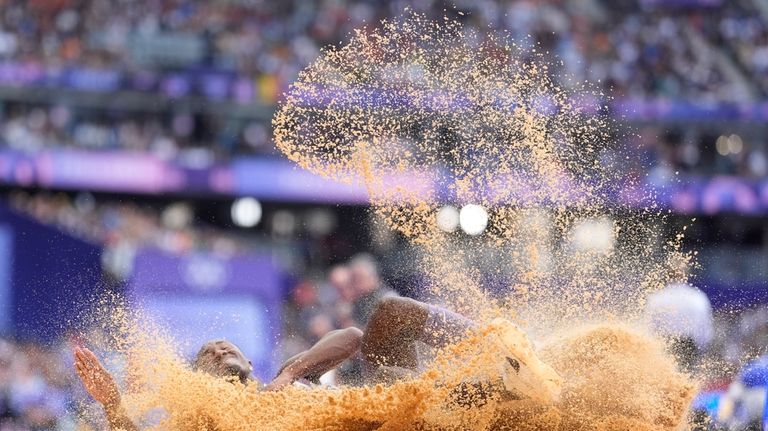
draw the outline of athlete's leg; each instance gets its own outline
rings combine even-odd
[[[373,374],[380,381],[391,381],[397,377],[386,375],[394,370],[416,369],[418,364],[414,341],[421,341],[430,346],[441,347],[456,341],[458,337],[464,334],[475,325],[472,321],[443,308],[402,297],[389,297],[381,300],[377,305],[363,335],[361,350],[365,359],[372,364],[380,366]],[[450,402],[465,406],[477,406],[485,404],[491,393],[498,393],[502,384],[480,383],[463,383],[452,389]],[[384,379],[379,375],[385,373]]]
[[[382,299],[377,305],[371,317],[363,337],[361,350],[365,359],[372,364],[413,369],[419,365],[414,341],[421,341],[430,346],[441,347],[448,344],[474,326],[470,320],[443,308],[402,297],[388,297]]]
[[[362,337],[361,350],[365,359],[374,365],[415,369],[418,365],[415,342],[420,341],[435,347],[441,347],[454,342],[476,326],[474,322],[462,316],[443,308],[402,297],[388,297],[379,302]],[[498,319],[493,322],[500,349],[500,364],[501,374],[498,380],[481,383],[467,383],[459,386],[454,395],[460,404],[480,404],[491,394],[499,394],[503,397],[523,398],[534,397],[547,401],[557,399],[562,382],[556,372],[538,358],[524,333],[512,323]]]

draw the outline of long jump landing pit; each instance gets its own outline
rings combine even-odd
[[[192,371],[164,338],[113,311],[111,321],[121,328],[118,347],[129,359],[126,375],[129,389],[123,400],[131,416],[140,419],[162,411],[149,429],[196,430],[675,430],[683,428],[696,383],[680,371],[661,343],[637,323],[646,295],[666,285],[670,257],[679,258],[679,240],[657,244],[664,218],[650,199],[647,207],[629,210],[616,202],[617,193],[633,179],[625,176],[615,135],[620,134],[609,118],[581,101],[605,99],[599,93],[557,75],[560,68],[528,41],[513,42],[503,33],[480,34],[448,18],[433,20],[409,12],[401,20],[354,32],[348,45],[327,49],[298,76],[272,120],[277,148],[302,168],[334,180],[365,185],[377,219],[410,241],[420,254],[419,269],[430,277],[429,290],[434,299],[478,322],[480,330],[435,353],[417,376],[385,385],[306,389],[290,387],[278,392],[260,392],[255,385],[244,386]],[[546,368],[552,368],[562,380],[556,398],[525,396],[512,399],[491,395],[472,402],[455,402],[457,386],[509,377],[510,370],[500,365],[510,344],[517,355],[529,355],[544,364],[527,377],[544,385]],[[471,237],[441,231],[435,220],[444,203],[481,205],[488,213],[488,227],[482,235]],[[526,332],[511,332],[498,322],[512,322]]]

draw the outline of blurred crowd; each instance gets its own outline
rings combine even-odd
[[[722,72],[718,57],[721,49],[735,52],[735,60],[747,75],[758,79],[767,66],[765,20],[753,0],[728,1],[707,7],[689,1],[688,9],[657,3],[649,8],[632,1],[606,2],[599,0],[573,3],[560,0],[480,1],[445,2],[441,0],[376,2],[361,0],[344,0],[267,2],[262,0],[226,2],[151,0],[129,1],[81,0],[30,1],[10,0],[3,2],[0,38],[0,58],[39,63],[50,68],[82,65],[93,68],[114,68],[127,71],[208,68],[252,76],[260,83],[284,88],[318,54],[320,47],[345,41],[353,30],[401,14],[406,8],[432,16],[453,15],[470,28],[507,30],[521,44],[540,43],[543,49],[559,55],[567,65],[566,69],[580,77],[600,80],[605,86],[625,95],[728,99],[735,100],[741,95],[729,92],[728,72]]]
[[[214,118],[189,113],[133,116],[96,114],[80,115],[78,111],[62,105],[52,106],[29,106],[15,105],[4,112],[0,109],[0,146],[25,152],[33,152],[46,148],[72,148],[97,151],[120,150],[149,153],[162,160],[175,161],[188,167],[206,167],[233,154],[257,154],[261,156],[275,156],[278,152],[271,141],[271,131],[265,123],[251,120]],[[750,178],[764,178],[768,173],[768,130],[763,127],[695,125],[665,125],[656,124],[639,126],[637,134],[629,133],[619,142],[619,147],[608,149],[604,157],[622,157],[629,153],[634,155],[631,169],[641,177],[650,171],[652,181],[663,182],[672,179],[676,173],[700,175],[732,175]]]
[[[48,347],[27,343],[16,343],[10,340],[0,338],[0,431],[11,431],[74,430],[80,401],[85,400],[85,395],[70,367],[73,357],[66,345]]]
[[[160,158],[204,167],[238,154],[275,154],[268,118],[280,94],[326,45],[348,40],[352,30],[401,14],[406,8],[435,17],[446,14],[464,22],[468,28],[506,31],[521,46],[558,56],[548,71],[568,85],[585,80],[598,84],[610,98],[666,98],[704,106],[719,102],[759,101],[768,94],[768,38],[766,12],[758,0],[677,3],[592,0],[580,3],[557,0],[482,1],[446,3],[438,0],[381,2],[346,0],[268,2],[264,1],[219,2],[151,0],[127,1],[81,0],[29,1],[7,0],[0,11],[0,65],[22,62],[53,70],[77,68],[179,76],[208,72],[243,77],[253,86],[267,112],[259,115],[229,115],[226,110],[200,110],[180,99],[163,111],[139,107],[126,112],[114,108],[119,105],[81,107],[67,97],[53,96],[32,102],[16,99],[3,102],[1,112],[0,145],[26,152],[55,147],[148,152]],[[727,127],[712,132],[686,126],[672,142],[661,131],[640,134],[652,142],[643,142],[661,172],[685,170],[763,177],[766,172],[766,132],[741,137],[741,147],[732,149],[715,148],[719,137],[735,134]],[[167,95],[160,77],[155,84],[142,87],[148,94]],[[0,80],[13,80],[16,72],[0,73]],[[179,94],[193,95],[196,85]],[[125,75],[124,84],[134,83]]]
[[[712,36],[713,40],[724,43],[729,53],[735,57],[739,65],[760,89],[763,96],[768,90],[768,22],[764,17],[765,10],[755,10],[756,3],[747,3],[746,7],[728,8],[719,15],[718,19],[710,29],[717,29]],[[731,3],[744,4],[737,2],[727,2]]]

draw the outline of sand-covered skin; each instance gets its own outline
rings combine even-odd
[[[327,50],[299,76],[273,119],[276,146],[299,166],[334,180],[364,183],[370,195],[372,210],[391,228],[420,248],[420,269],[429,276],[431,293],[440,301],[480,322],[480,329],[439,352],[418,376],[388,385],[309,390],[291,387],[276,393],[258,392],[258,384],[244,386],[192,372],[163,336],[128,317],[117,319],[119,348],[128,358],[129,393],[125,397],[127,408],[136,419],[161,411],[151,430],[524,430],[579,431],[676,430],[683,426],[696,383],[679,371],[661,343],[633,324],[647,294],[668,282],[667,259],[677,252],[676,243],[658,240],[663,217],[654,210],[630,211],[615,203],[616,193],[627,181],[620,167],[602,157],[615,131],[608,118],[580,107],[579,97],[590,93],[567,93],[555,85],[539,55],[510,44],[503,34],[473,34],[447,18],[436,22],[412,13],[397,21],[354,33],[348,45]],[[510,319],[529,333],[537,355],[563,377],[563,389],[559,403],[503,399],[497,395],[457,403],[457,388],[464,384],[499,380],[499,365],[507,353],[499,343],[493,319]],[[479,238],[441,231],[434,220],[443,203],[483,205],[489,212],[489,228]]]

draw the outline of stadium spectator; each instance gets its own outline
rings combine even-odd
[[[351,276],[351,284],[354,294],[352,317],[360,325],[366,325],[378,301],[382,298],[396,294],[391,288],[384,283],[380,276],[378,266],[373,257],[367,254],[359,254],[350,260],[349,265]]]

